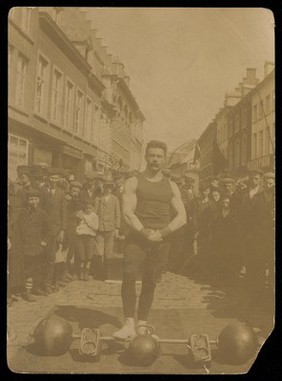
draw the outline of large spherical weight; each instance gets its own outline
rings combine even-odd
[[[40,353],[46,355],[52,356],[62,355],[68,351],[72,341],[72,333],[73,333],[71,325],[64,319],[59,317],[52,316],[52,317],[40,321],[34,331],[34,342]]]
[[[234,323],[228,325],[223,329],[218,338],[218,347],[220,355],[225,361],[231,364],[242,364],[251,358],[255,354],[258,347],[258,341],[257,336],[255,332],[251,326],[246,323]]]
[[[133,365],[144,366],[148,366],[152,364],[157,358],[159,354],[160,350],[160,346],[156,339],[155,339],[149,335],[140,335],[133,339],[129,346],[129,353],[131,361]]]

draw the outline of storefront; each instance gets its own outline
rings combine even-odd
[[[62,151],[61,164],[62,168],[70,170],[71,172],[77,180],[82,181],[84,173],[83,168],[82,157],[83,159],[82,153],[81,151],[69,146],[64,145],[63,147],[62,145]]]
[[[8,134],[8,179],[12,180],[13,182],[17,177],[17,166],[21,165],[25,165],[28,164],[29,145],[29,141],[28,140],[16,135],[10,134]]]
[[[48,165],[50,168],[53,164],[53,154],[47,147],[43,146],[35,146],[33,152],[33,163],[36,164],[44,163]]]

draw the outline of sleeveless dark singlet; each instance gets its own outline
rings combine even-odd
[[[136,192],[137,198],[137,205],[135,211],[136,216],[137,216],[145,228],[154,229],[162,229],[170,223],[171,217],[171,204],[172,193],[171,186],[168,179],[164,176],[159,182],[152,182],[145,178],[143,174],[137,175],[137,188]]]

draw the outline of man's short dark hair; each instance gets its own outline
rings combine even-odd
[[[159,148],[163,150],[165,155],[167,154],[167,147],[166,143],[161,141],[156,140],[152,140],[148,142],[146,148],[145,155],[147,155],[148,149],[151,148]]]

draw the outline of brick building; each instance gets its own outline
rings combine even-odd
[[[235,104],[228,112],[228,159],[229,169],[232,175],[237,176],[245,175],[251,156],[251,135],[252,113],[252,91],[257,85],[259,81],[256,77],[256,69],[252,68],[248,68],[246,77],[239,84],[237,91],[240,95],[240,101]]]
[[[198,144],[200,152],[200,166],[199,171],[200,181],[214,175],[215,171],[215,167],[213,157],[214,159],[214,153],[216,137],[217,130],[216,129],[216,123],[212,120],[207,127],[201,135],[198,140]]]
[[[256,75],[256,69],[252,68],[247,69],[246,75],[235,90],[225,94],[224,106],[218,112],[213,120],[202,134],[198,140],[198,145],[200,149],[200,178],[204,179],[210,176],[218,175],[224,170],[228,170],[232,176],[237,177],[245,176],[248,169],[260,168],[264,170],[273,170],[274,166],[275,126],[274,93],[274,64],[266,61],[264,69],[264,79],[260,82]]]
[[[251,158],[248,164],[249,168],[255,169],[259,168],[265,170],[274,169],[275,135],[275,98],[274,75],[274,65],[270,62],[266,62],[264,68],[264,78],[252,92],[251,105],[252,109],[251,130],[252,139],[251,152]]]
[[[124,71],[118,71],[116,62],[103,45],[83,13],[77,8],[12,8],[9,14],[8,45],[8,86],[9,90],[8,113],[9,130],[8,153],[9,178],[15,179],[17,165],[45,162],[50,166],[57,166],[72,170],[77,179],[82,180],[85,172],[94,169],[102,172],[111,167],[130,169],[137,169],[140,161],[143,141],[143,127],[144,117],[129,88],[129,78]],[[130,159],[130,150],[134,151],[134,160]]]

